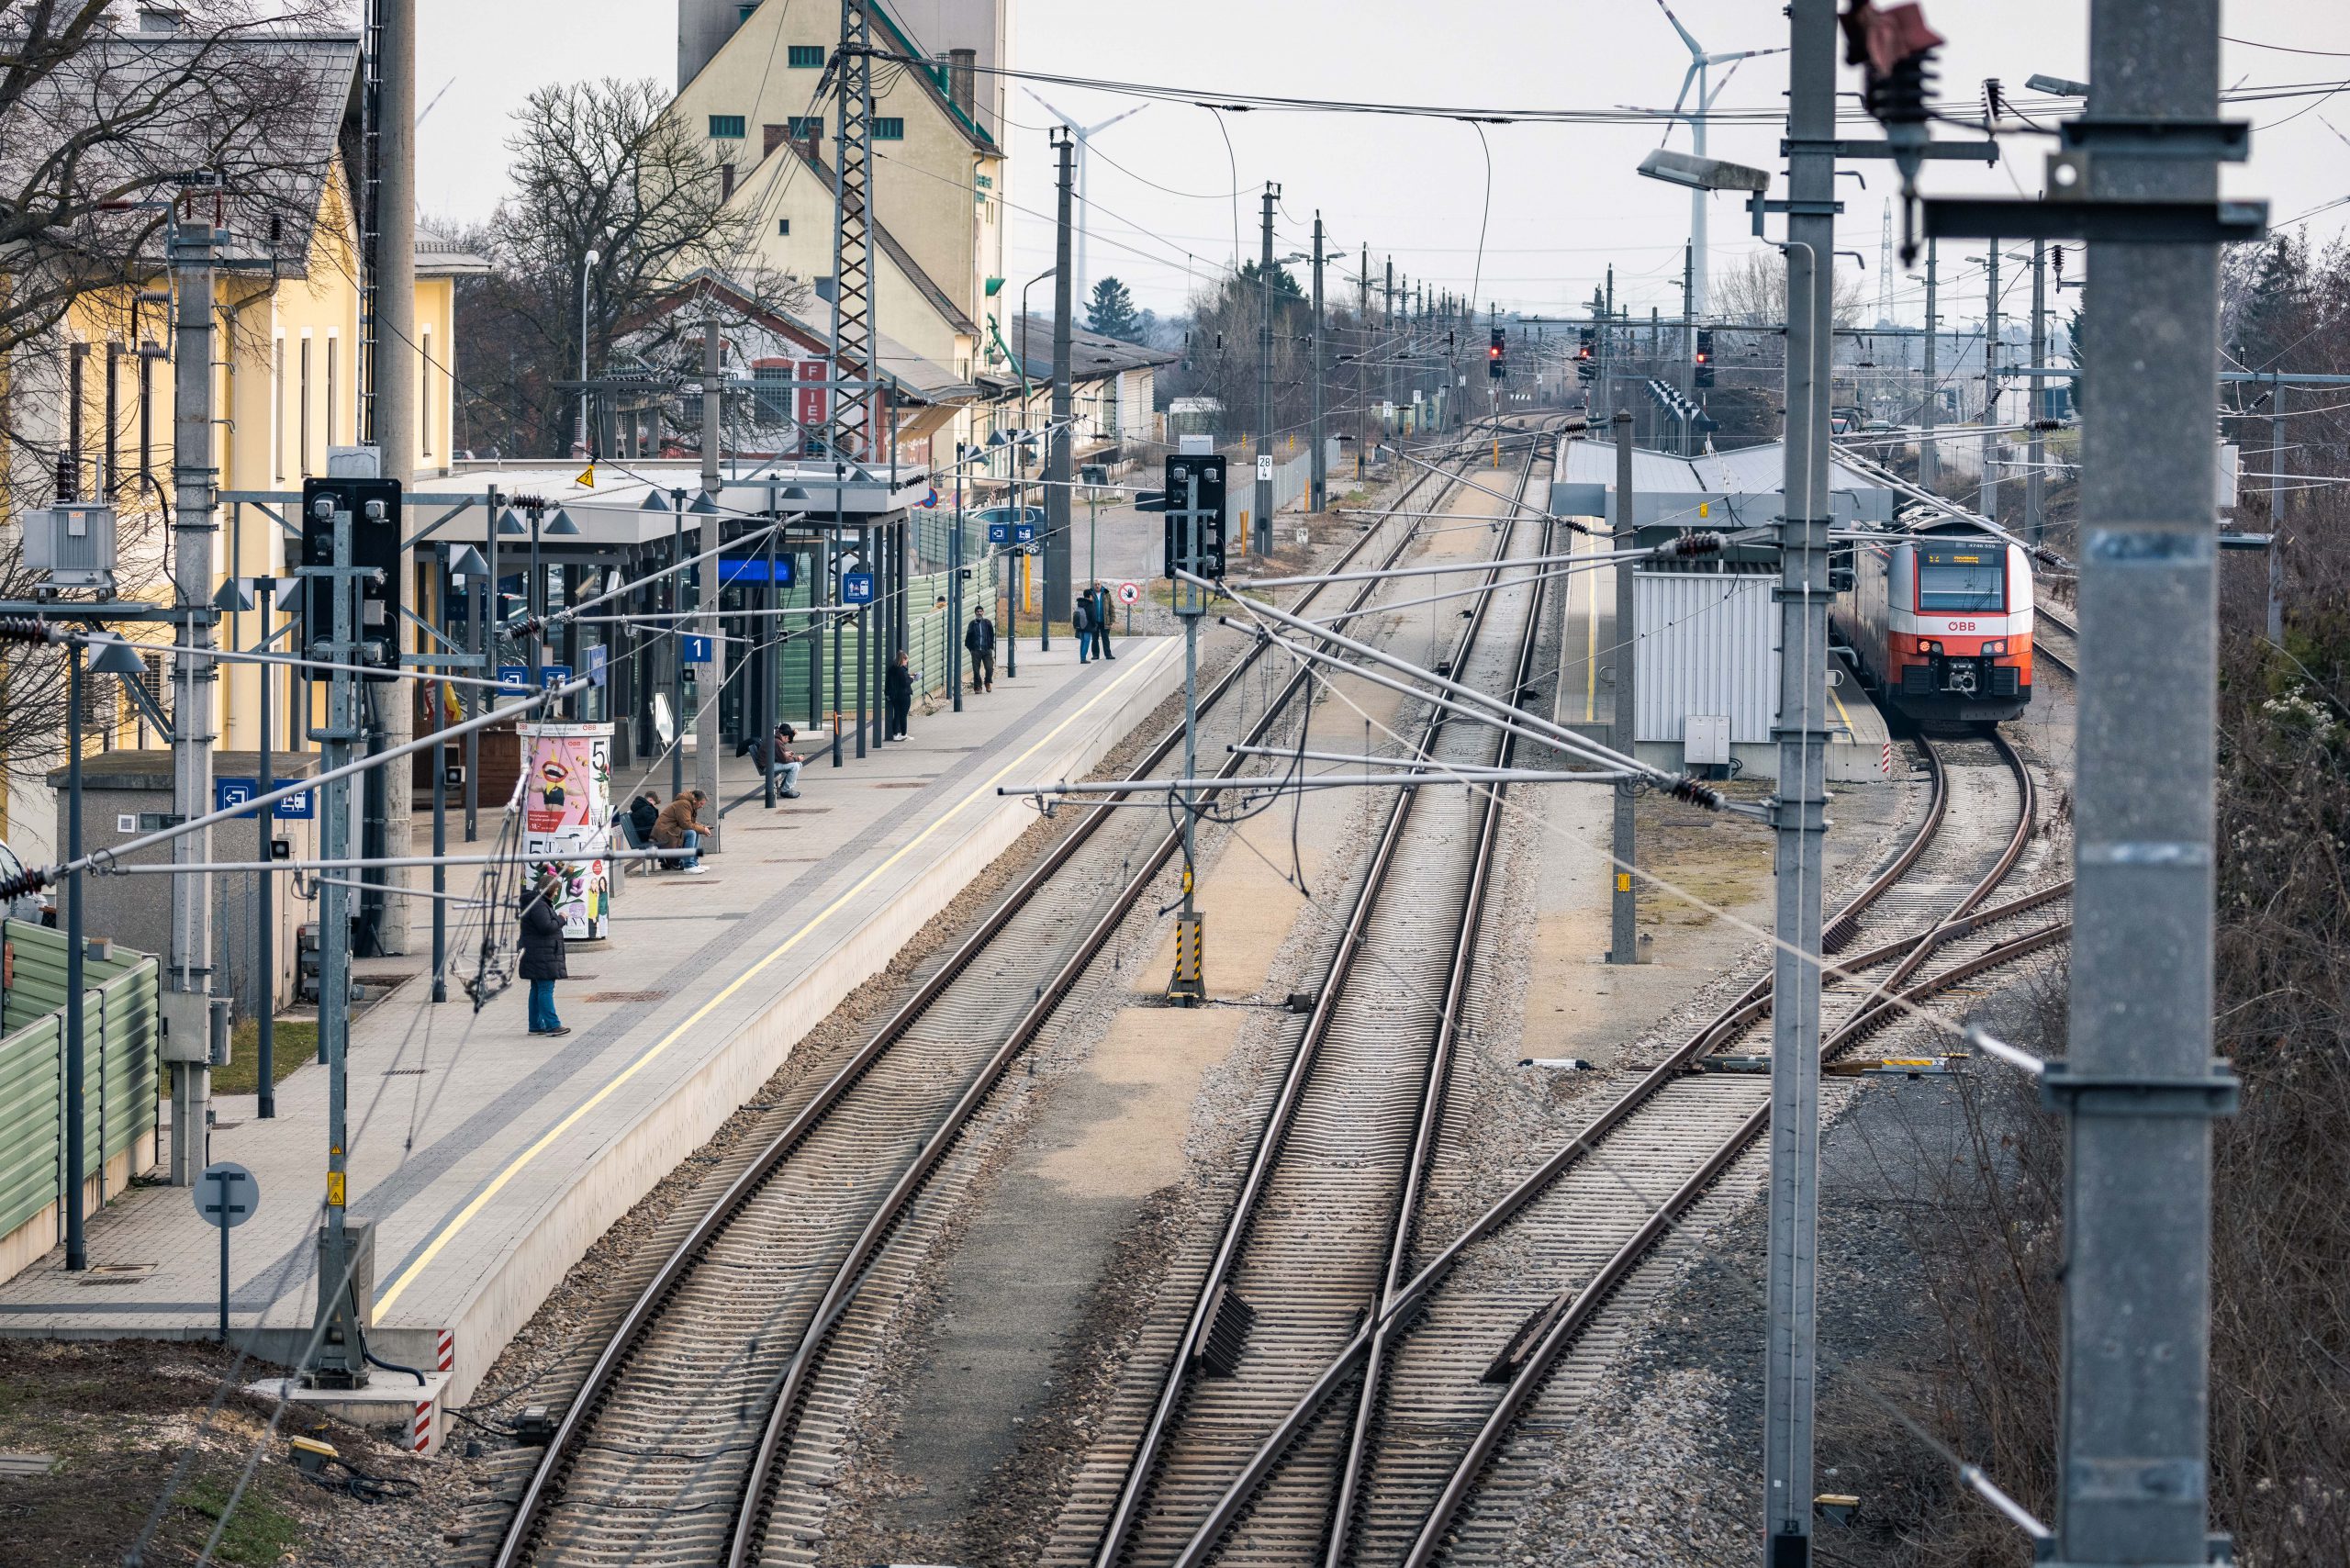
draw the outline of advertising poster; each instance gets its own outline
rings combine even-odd
[[[610,725],[607,723],[546,723],[519,725],[527,764],[521,782],[524,854],[532,878],[553,873],[563,884],[555,911],[564,918],[566,938],[576,940],[601,939],[609,935],[609,854],[611,812],[609,766]]]

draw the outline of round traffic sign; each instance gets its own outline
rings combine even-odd
[[[1138,602],[1142,595],[1139,585],[1132,581],[1121,582],[1116,593],[1122,603],[1131,606]]]
[[[200,1215],[214,1227],[236,1227],[247,1222],[257,1209],[259,1199],[258,1182],[250,1170],[235,1162],[221,1161],[204,1168],[192,1190],[193,1201]]]

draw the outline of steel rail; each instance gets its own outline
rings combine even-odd
[[[743,1170],[679,1241],[631,1305],[570,1402],[525,1485],[493,1561],[493,1568],[517,1568],[531,1549],[548,1506],[622,1368],[696,1263],[789,1157],[1030,902],[1108,819],[1099,814],[1081,821],[1032,868],[942,964]],[[1252,647],[1202,698],[1201,711],[1209,711],[1243,680],[1261,651]],[[1177,723],[1130,772],[1129,778],[1139,786],[1181,744],[1182,726]],[[1428,476],[1425,472],[1401,492],[1386,517],[1408,520],[1389,557],[1399,556],[1414,534],[1410,500]],[[1113,919],[1131,904],[1165,858],[1165,849],[1132,879]],[[1266,731],[1303,683],[1294,676],[1258,722],[1258,732]],[[1386,519],[1366,530],[1339,557],[1342,565],[1371,546]],[[1464,442],[1455,458],[1465,458],[1478,449]]]
[[[1397,1204],[1354,1417],[1341,1465],[1325,1557],[1326,1568],[1343,1568],[1381,1391],[1381,1376],[1390,1338],[1398,1322],[1386,1312],[1404,1281],[1425,1182],[1440,1133],[1454,1051],[1457,1023],[1465,1008],[1503,818],[1504,781],[1485,790],[1460,933],[1452,956],[1405,1172],[1405,1186]],[[1543,617],[1544,585],[1534,578],[1511,689],[1521,696],[1528,689]],[[1199,1543],[1220,1535],[1230,1518],[1203,1522],[1177,1562],[1177,1568],[1190,1568],[1203,1554]],[[1517,736],[1505,732],[1499,738],[1496,767],[1512,765]],[[1542,553],[1550,549],[1550,523],[1544,521]]]
[[[1697,1200],[1769,1126],[1767,1100],[1740,1124],[1581,1288],[1559,1298],[1530,1318],[1500,1360],[1512,1367],[1508,1384],[1458,1462],[1404,1561],[1404,1568],[1427,1568],[1504,1438],[1567,1346],[1576,1338],[1605,1302]],[[1996,728],[1989,737],[2020,782],[2017,829],[1990,870],[1919,940],[1897,968],[1886,990],[1906,980],[2005,878],[2034,832],[2035,792],[2029,767]],[[1823,1065],[1849,1041],[1850,1024],[1821,1043]],[[2031,935],[2040,946],[2053,940],[2051,927]],[[1900,994],[1912,1003],[1929,991],[1925,986]],[[1962,964],[1969,976],[1982,970]]]
[[[1152,1413],[1127,1466],[1120,1492],[1093,1557],[1097,1568],[1113,1568],[1120,1561],[1188,1386],[1189,1377],[1225,1305],[1231,1274],[1323,1042],[1326,1038],[1393,860],[1418,792],[1401,791],[1390,808],[1304,1030],[1252,1152],[1243,1182],[1170,1362]],[[1449,667],[1459,668],[1485,621],[1493,598],[1491,591],[1478,597],[1453,646]],[[1432,708],[1415,749],[1415,759],[1427,758],[1449,715]],[[1500,583],[1512,530],[1498,531],[1489,590]],[[1535,449],[1530,447],[1518,486],[1521,494],[1532,470]]]
[[[1428,1262],[1373,1320],[1364,1325],[1253,1454],[1211,1512],[1210,1518],[1232,1518],[1364,1356],[1381,1329],[1400,1321],[1441,1282],[1472,1245],[1499,1231],[1607,1136],[1728,1035],[1767,1012],[1773,981],[1767,972],[1629,1087],[1549,1159],[1489,1207]],[[1837,924],[1854,921],[1895,885],[1924,852],[1944,821],[1948,791],[1946,775],[1931,747],[1924,747],[1933,790],[1919,829],[1889,865],[1840,910]]]
[[[761,1546],[770,1506],[770,1480],[794,1428],[811,1369],[832,1330],[852,1304],[867,1267],[925,1181],[959,1136],[963,1126],[1078,980],[1182,842],[1181,826],[1171,828],[1153,852],[1140,858],[1137,869],[1069,959],[1043,989],[941,1124],[923,1144],[835,1270],[772,1399],[746,1480],[726,1560],[727,1568],[747,1568]],[[1265,737],[1292,698],[1309,686],[1302,671],[1292,676],[1247,734],[1246,744],[1254,745]],[[1359,590],[1351,615],[1374,597],[1374,586]],[[1218,774],[1233,777],[1248,759],[1235,756]],[[1181,738],[1180,727],[1163,744],[1169,750]],[[1396,555],[1408,543],[1408,537],[1396,544]],[[1413,792],[1405,791],[1398,803],[1408,802]]]

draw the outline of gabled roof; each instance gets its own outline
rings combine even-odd
[[[946,292],[934,280],[887,227],[876,222],[872,229],[884,252],[957,333],[978,336],[979,328]],[[830,166],[810,141],[788,139],[783,145],[801,159],[837,197],[837,185]]]
[[[688,275],[621,328],[623,335],[680,310],[699,309],[711,299],[739,319],[796,343],[812,356],[831,353],[830,330],[790,309],[760,301],[737,281],[711,268],[699,268]],[[980,396],[981,388],[884,334],[878,339],[882,378],[901,399],[929,404],[967,401]]]
[[[414,227],[415,275],[419,277],[448,277],[487,274],[493,270],[491,263],[486,258],[466,250],[455,240],[432,230],[419,222]]]
[[[1071,375],[1078,381],[1102,379],[1131,370],[1145,369],[1177,362],[1179,354],[1071,327]],[[1053,341],[1056,319],[1048,316],[1024,316],[1016,319],[1009,346],[1031,382],[1049,379],[1053,372]]]
[[[990,133],[972,116],[954,102],[946,66],[930,59],[884,5],[874,5],[870,13],[888,38],[903,54],[916,58],[903,68],[920,82],[931,98],[945,111],[950,122],[979,150],[1000,157],[1002,151]]]
[[[274,33],[256,27],[212,36],[191,31],[140,30],[93,37],[39,79],[0,123],[0,180],[16,190],[42,176],[42,163],[85,138],[73,177],[81,188],[159,190],[162,177],[192,168],[218,170],[226,185],[225,218],[232,235],[223,259],[276,259],[297,273],[303,268],[346,116],[353,104],[360,49],[354,34]],[[151,214],[133,212],[121,219],[143,229]]]

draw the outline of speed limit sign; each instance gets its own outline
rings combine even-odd
[[[1138,602],[1141,597],[1141,590],[1137,583],[1131,581],[1121,582],[1117,591],[1118,598],[1123,604],[1132,606]]]

